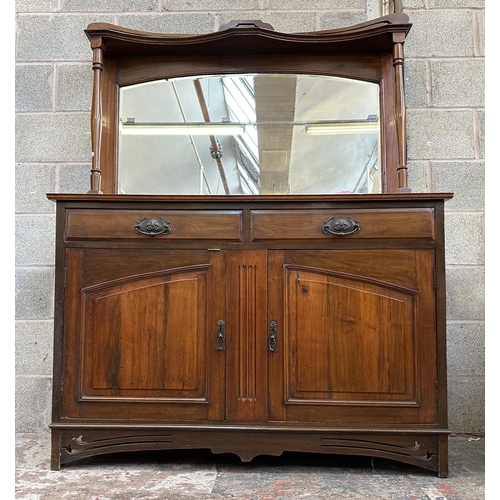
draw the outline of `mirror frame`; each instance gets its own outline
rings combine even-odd
[[[94,76],[91,117],[92,164],[89,193],[117,193],[118,165],[119,87],[165,78],[240,73],[271,73],[323,75],[356,79],[380,84],[382,193],[409,192],[406,159],[406,107],[404,93],[404,57],[403,46],[411,25],[406,14],[393,14],[346,28],[306,33],[284,33],[275,31],[271,25],[256,20],[246,21],[233,21],[225,25],[217,32],[199,35],[162,34],[139,31],[105,23],[91,23],[85,31],[93,51],[92,67]]]

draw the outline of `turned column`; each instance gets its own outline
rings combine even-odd
[[[397,169],[398,187],[397,192],[412,192],[408,185],[407,153],[406,114],[406,106],[404,90],[404,55],[403,46],[405,39],[405,33],[393,33],[393,39],[394,43],[393,48],[393,64],[395,75],[395,119],[397,143],[397,155],[398,165]]]
[[[104,49],[101,37],[91,41],[91,46],[93,50],[93,60],[92,67],[94,76],[93,87],[93,93],[91,115],[91,134],[92,156],[92,164],[90,180],[90,189],[87,193],[92,193],[101,194],[101,155],[102,133],[102,90],[101,75],[103,68],[103,55]]]

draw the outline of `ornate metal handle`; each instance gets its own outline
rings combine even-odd
[[[155,236],[161,234],[169,235],[171,232],[170,222],[165,220],[161,217],[157,218],[146,218],[146,217],[136,222],[135,227],[135,232],[139,234],[151,236]]]
[[[217,331],[216,346],[216,350],[221,351],[221,350],[225,350],[225,322],[222,320],[218,320],[217,323]]]
[[[332,234],[342,236],[360,233],[360,227],[359,222],[351,217],[331,217],[324,221],[323,233],[328,235]]]
[[[277,322],[272,320],[269,324],[268,346],[268,350],[271,352],[277,352]]]

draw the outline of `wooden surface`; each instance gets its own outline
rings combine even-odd
[[[106,23],[91,23],[85,31],[93,53],[94,84],[93,89],[91,132],[93,153],[90,192],[117,193],[117,173],[119,114],[119,93],[121,87],[159,79],[204,75],[258,73],[306,74],[349,78],[378,83],[380,87],[381,154],[380,163],[382,192],[408,191],[406,165],[406,134],[403,68],[403,44],[411,27],[406,14],[394,14],[349,27],[308,33],[280,33],[259,22],[251,24],[233,23],[221,31],[198,35],[163,34],[138,31]]]
[[[143,235],[133,231],[136,223],[143,218],[153,218],[162,219],[169,223],[171,232],[163,237],[170,239],[218,239],[241,240],[241,211],[235,210],[230,211],[182,210],[156,210],[152,211],[136,210],[109,211],[99,210],[92,212],[77,209],[67,212],[67,239],[99,239],[103,238],[138,239],[143,239]]]
[[[103,23],[92,23],[86,31],[94,54],[94,89],[91,127],[94,152],[90,191],[88,195],[48,194],[57,204],[55,317],[52,438],[52,469],[92,455],[130,450],[201,448],[237,454],[244,462],[262,454],[277,455],[289,451],[380,456],[448,475],[447,434],[444,233],[444,203],[452,194],[407,194],[403,61],[403,43],[411,25],[402,13],[350,27],[314,33],[284,34],[262,23],[233,23],[220,32],[201,35],[167,35],[141,32]],[[120,87],[161,78],[251,72],[305,73],[358,79],[381,84],[382,159],[382,195],[152,196],[117,194],[118,112]],[[326,225],[334,218],[340,228]]]
[[[179,210],[179,202],[163,197],[153,198],[87,195],[62,195],[57,198],[57,263],[53,438],[53,468],[102,451],[100,441],[116,428],[116,443],[104,450],[199,447],[236,453],[245,461],[259,454],[280,454],[283,450],[364,453],[360,431],[370,435],[370,454],[390,456],[446,474],[446,396],[444,271],[443,204],[448,195],[388,195],[380,197],[322,197],[320,202],[295,199],[293,211],[287,198],[235,200],[194,197]],[[344,236],[325,235],[309,221],[340,213],[363,220],[359,234]],[[181,239],[168,235],[144,236],[134,233],[134,219],[162,214],[176,221]],[[68,453],[66,443],[91,430],[96,442],[79,446],[86,451]],[[225,323],[224,349],[217,349],[217,321]],[[277,323],[275,350],[269,348],[270,323]],[[418,442],[418,452],[397,448],[406,442]]]

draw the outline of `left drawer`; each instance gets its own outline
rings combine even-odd
[[[152,238],[166,238],[174,240],[195,239],[220,240],[229,240],[242,241],[242,212],[238,210],[231,211],[195,210],[92,210],[70,209],[66,213],[66,240],[109,239],[117,239],[132,240]]]

